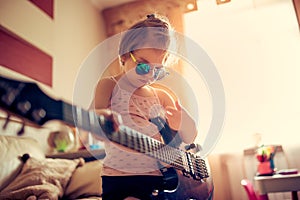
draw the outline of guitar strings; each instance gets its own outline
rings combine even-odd
[[[174,148],[168,146],[157,141],[152,138],[149,137],[154,144],[152,147],[153,152],[148,152],[148,156],[149,155],[155,158],[159,158],[169,164],[183,170],[187,168],[188,168],[188,172],[193,176],[198,176],[201,178],[209,177],[208,176],[204,160],[197,158],[193,157],[193,154],[190,154],[192,159],[193,160],[188,163],[187,162],[187,167],[182,166],[184,165],[184,164],[181,159],[186,153],[177,149],[176,149],[178,154],[171,154],[172,158],[167,153],[163,153],[161,157],[160,155],[162,154],[156,154],[157,151],[161,150],[162,147],[174,151]],[[145,137],[142,137],[138,135],[131,131],[132,135],[125,131],[126,137],[129,136],[129,141],[127,138],[127,143],[122,145],[124,145],[133,148],[140,151],[141,152],[146,152],[146,148],[145,145],[137,144],[138,142],[136,141],[141,141],[141,139],[145,139]],[[121,137],[119,133],[117,137]],[[190,170],[189,166],[193,168]],[[195,162],[197,161],[201,162],[199,163]]]
[[[168,158],[166,153],[159,152],[157,152],[163,148],[170,148],[162,143],[158,143],[160,142],[150,137],[143,137],[138,135],[139,132],[134,132],[130,130],[127,130],[124,128],[118,132],[122,134],[115,134],[113,138],[111,138],[118,141],[122,144],[130,148],[132,148],[139,151],[140,152],[145,153],[155,158],[158,158],[168,163],[172,163]],[[175,161],[177,162],[173,163],[175,165],[176,163],[179,167],[180,166],[181,162]],[[145,142],[146,139],[148,139],[147,141],[151,143],[151,145]],[[126,137],[126,139],[120,139],[120,137]],[[125,143],[121,141],[126,141],[126,143]],[[179,156],[178,154],[177,159],[178,160]]]
[[[193,176],[198,175],[202,177],[204,173],[206,177],[207,172],[206,168],[205,161],[199,158],[195,158],[194,154],[189,153],[192,160],[185,164],[182,159],[185,157],[188,152],[185,152],[179,149],[174,148],[160,142],[150,137],[146,137],[137,131],[130,130],[128,126],[128,130],[124,129],[121,130],[125,133],[124,136],[120,130],[111,136],[111,139],[117,140],[121,144],[128,147],[138,151],[142,153],[145,153],[150,156],[163,161],[181,170],[185,170]],[[70,122],[75,120],[73,116],[75,115],[71,112],[63,112],[67,113],[64,117]],[[64,108],[70,110],[71,108],[74,112],[73,106],[64,106]],[[85,115],[85,113],[89,113],[87,111],[81,110],[81,115]],[[153,145],[151,146],[145,142],[146,139]],[[191,174],[191,171],[194,171],[194,174]],[[89,127],[89,131],[91,131],[91,127]],[[164,148],[165,151],[160,151]],[[189,170],[191,166],[192,170]],[[88,118],[88,114],[86,115]]]
[[[189,153],[189,154],[192,159],[187,165],[189,166],[185,167],[183,166],[184,164],[182,161],[182,157],[184,157],[187,152],[185,152],[181,150],[173,148],[162,143],[150,137],[143,137],[137,134],[140,132],[134,132],[128,128],[128,130],[124,129],[123,129],[117,134],[116,134],[114,139],[121,140],[120,138],[123,130],[124,135],[129,138],[123,139],[123,141],[127,141],[127,143],[125,143],[121,142],[121,144],[139,151],[139,152],[146,153],[152,157],[160,159],[173,166],[175,166],[179,169],[184,169],[188,168],[188,172],[192,173],[192,175],[196,174],[200,176],[200,177],[205,176],[206,172],[205,167],[205,163],[202,159],[198,158],[195,158],[193,154]],[[145,140],[146,138],[150,140],[147,140],[152,142],[152,151],[147,151],[147,142],[145,146]],[[164,152],[155,153],[157,152],[163,148],[164,148],[168,150],[168,151],[162,151]],[[173,152],[175,149],[176,154],[174,153],[173,154],[169,152],[169,151]],[[191,167],[194,172],[193,174],[190,169],[189,167]],[[195,161],[199,161],[201,165],[200,165]]]

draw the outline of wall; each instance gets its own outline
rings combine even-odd
[[[71,1],[73,0],[54,1],[54,18],[53,20],[29,1],[25,0],[0,0],[0,22],[2,26],[16,34],[52,56],[53,58],[53,86],[51,89],[52,93],[59,98],[62,98],[68,101],[72,100],[74,83],[81,64],[85,58],[93,48],[105,38],[105,34],[103,30],[103,20],[101,15],[98,10],[92,5],[90,1],[82,0]],[[0,68],[2,73],[14,74],[4,68]]]
[[[206,0],[198,1],[198,11],[192,12],[185,15],[185,34],[201,46],[206,51],[213,61],[222,79],[226,97],[226,117],[221,137],[209,158],[216,188],[215,195],[216,200],[230,199],[234,200],[247,199],[246,195],[240,184],[240,180],[245,177],[244,168],[253,168],[254,166],[244,166],[243,149],[252,146],[256,143],[255,134],[260,133],[262,138],[261,143],[270,144],[282,144],[289,159],[290,168],[299,168],[299,160],[295,153],[299,152],[300,110],[299,102],[300,98],[299,89],[300,81],[298,77],[300,73],[300,62],[299,58],[300,46],[300,33],[293,5],[291,0],[253,0],[234,1],[218,6],[214,1]],[[199,114],[204,121],[200,126],[201,131],[207,131],[207,124],[211,121],[204,119],[210,116],[211,108],[207,100],[207,93],[204,89],[196,94],[201,101]],[[270,199],[284,199],[282,194],[270,195]],[[201,92],[205,94],[205,102]],[[290,193],[284,198],[289,199]]]
[[[300,107],[299,103],[300,97],[299,91],[300,80],[298,76],[300,72],[299,66],[300,36],[294,8],[291,0],[261,1],[246,0],[242,1],[234,1],[218,6],[211,0],[198,1],[198,11],[185,14],[185,25],[186,35],[191,38],[204,48],[213,61],[222,79],[225,90],[226,100],[226,119],[221,138],[214,152],[239,151],[246,147],[255,144],[254,137],[256,133],[262,134],[263,143],[299,143],[293,139],[298,137],[299,131]]]
[[[27,41],[53,57],[53,87],[49,87],[40,83],[41,88],[52,97],[57,98],[61,98],[72,103],[74,84],[81,64],[85,58],[93,48],[105,38],[105,33],[103,30],[104,23],[101,15],[98,10],[92,5],[90,1],[84,0],[72,0],[54,1],[54,18],[53,20],[28,0],[0,0],[0,25],[13,32],[21,38]],[[55,129],[56,126],[51,123],[44,129],[40,129],[36,130],[29,127],[25,127],[25,137],[28,133],[41,142],[47,152],[47,147],[45,139],[49,131]],[[0,75],[8,76],[19,79],[32,81],[32,79],[16,73],[0,65]],[[5,130],[0,129],[0,133],[14,135],[20,130],[22,124],[10,122]],[[6,117],[5,113],[0,111],[0,128],[5,121],[4,118]]]
[[[93,7],[90,1],[83,0],[75,1],[69,0],[65,1],[56,1],[56,14],[55,33],[55,59],[54,78],[55,87],[57,92],[62,95],[67,96],[68,99],[72,98],[74,86],[75,79],[79,70],[81,64],[95,46],[105,39],[104,24],[101,14],[97,9]]]

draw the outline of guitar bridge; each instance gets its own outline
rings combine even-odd
[[[195,180],[200,181],[205,181],[209,176],[205,161],[206,160],[199,158],[201,157],[195,156],[193,154],[189,152],[185,152],[185,155],[183,159],[184,166],[184,170],[182,170],[184,176],[189,177],[191,177]]]

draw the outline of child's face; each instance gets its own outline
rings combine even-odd
[[[130,54],[126,60],[124,69],[127,77],[131,84],[132,84],[137,87],[141,87],[147,84],[154,82],[160,78],[159,74],[160,75],[163,74],[163,70],[164,68],[163,63],[165,62],[166,58],[166,51],[157,49],[148,48],[146,49],[142,49],[136,50]],[[150,70],[149,70],[145,72],[140,72],[137,68],[138,64],[150,66]]]

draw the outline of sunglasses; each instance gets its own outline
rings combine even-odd
[[[149,71],[153,70],[153,76],[152,76],[154,80],[160,80],[162,79],[170,73],[166,71],[165,67],[156,67],[155,65],[152,70],[150,65],[151,64],[140,62],[139,63],[131,52],[130,51],[130,56],[135,63],[136,63],[136,67],[135,70],[138,75],[145,75],[149,73],[151,72]]]

